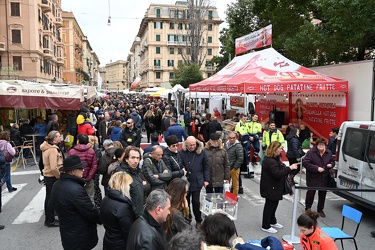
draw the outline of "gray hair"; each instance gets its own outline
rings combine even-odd
[[[159,149],[163,149],[158,145],[154,145],[151,149],[150,153],[152,154],[152,153],[156,151],[156,149],[161,148]]]
[[[172,238],[169,242],[167,248],[169,250],[193,250],[200,249],[202,241],[203,241],[202,236],[201,234],[194,229],[186,229],[173,236]]]
[[[108,147],[113,145],[113,141],[110,139],[106,139],[105,141],[104,139],[103,146],[104,147]]]
[[[146,200],[145,209],[148,211],[150,211],[154,209],[160,205],[163,209],[164,208],[167,206],[168,199],[170,199],[170,197],[168,193],[165,190],[161,189],[155,189],[157,190],[153,190],[149,195]]]

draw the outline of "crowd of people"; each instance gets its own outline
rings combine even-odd
[[[37,133],[37,152],[40,156],[39,166],[41,171],[39,182],[46,186],[45,208],[45,227],[59,227],[64,249],[91,249],[98,243],[97,224],[104,224],[103,249],[190,249],[178,247],[187,231],[197,236],[196,240],[208,250],[212,244],[231,248],[229,240],[236,232],[234,224],[226,215],[211,215],[203,220],[200,208],[201,189],[205,187],[206,193],[224,193],[224,183],[231,183],[231,190],[237,197],[240,187],[240,168],[244,163],[252,176],[259,161],[261,147],[264,153],[261,168],[260,194],[265,200],[261,230],[274,234],[283,226],[277,222],[276,215],[277,206],[283,195],[283,185],[286,177],[292,178],[298,173],[303,152],[298,128],[292,127],[286,138],[276,127],[274,121],[269,121],[264,132],[256,113],[249,117],[238,114],[232,120],[238,122],[234,129],[226,134],[225,140],[222,122],[225,117],[216,108],[212,114],[208,113],[203,117],[188,107],[178,112],[173,103],[134,96],[123,98],[112,96],[105,100],[97,101],[90,107],[82,107],[79,112],[69,111],[52,114],[48,123],[39,117],[31,121],[24,119],[21,125],[0,133],[0,149],[5,148],[13,157],[16,153],[10,141],[21,146],[24,136],[30,133]],[[327,174],[334,164],[331,152],[323,139],[319,139],[313,149],[304,157],[303,164],[307,169],[307,186],[327,186]],[[9,192],[17,191],[10,182],[10,162],[6,162],[0,185],[6,182]],[[306,197],[306,214],[315,218],[311,208],[315,191],[308,191]],[[325,191],[319,191],[318,215],[324,217]],[[287,142],[289,167],[281,163],[281,154]],[[148,147],[141,149],[142,132],[146,132]],[[301,222],[301,228],[315,230],[316,224]],[[160,145],[162,137],[168,147]],[[100,187],[100,178],[104,191],[104,199]],[[186,127],[180,126],[182,119]],[[251,147],[254,152],[250,158]],[[62,135],[69,139],[62,140]]]

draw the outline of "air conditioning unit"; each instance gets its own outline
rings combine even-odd
[[[0,51],[5,51],[6,50],[5,47],[5,42],[0,42]]]

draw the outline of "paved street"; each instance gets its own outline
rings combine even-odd
[[[5,230],[0,231],[0,241],[7,243],[7,249],[62,249],[59,232],[59,228],[48,228],[43,225],[44,221],[43,207],[45,192],[45,188],[37,182],[39,171],[37,166],[27,166],[25,171],[21,166],[12,173],[12,183],[19,189],[15,192],[9,194],[7,190],[2,190],[3,202],[2,212],[0,215],[0,223],[6,226]],[[236,224],[238,234],[246,240],[253,239],[261,239],[269,235],[260,230],[262,213],[264,201],[259,195],[260,166],[255,169],[256,174],[254,179],[243,179],[244,194],[240,195],[239,202],[238,217]],[[362,222],[358,232],[357,241],[360,249],[370,249],[375,242],[375,238],[370,236],[370,231],[375,230],[374,222],[375,218],[374,213],[345,200],[333,194],[328,194],[326,204],[325,212],[328,217],[319,219],[319,226],[341,226],[341,210],[343,204],[347,204],[361,210],[364,214]],[[292,219],[293,200],[291,196],[285,196],[284,200],[280,202],[277,212],[278,222],[285,226],[274,236],[282,240],[283,235],[290,235]],[[95,249],[102,249],[102,238],[104,234],[104,230],[102,226],[98,226],[99,243]],[[304,193],[301,196],[301,203],[298,204],[297,216],[304,211],[303,201]],[[349,241],[345,242],[346,249],[354,249],[354,244]],[[295,236],[299,235],[297,226]],[[301,185],[305,185],[304,178]],[[354,226],[350,227],[354,232]]]

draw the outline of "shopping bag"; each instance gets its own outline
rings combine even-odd
[[[74,136],[70,135],[67,135],[65,139],[64,140],[64,145],[67,147],[71,147],[73,146]]]

